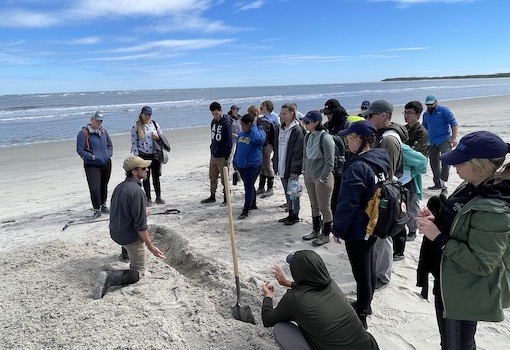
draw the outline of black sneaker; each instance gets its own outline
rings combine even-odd
[[[105,204],[103,204],[100,209],[100,211],[104,214],[109,214],[110,212],[110,211]]]
[[[247,218],[249,213],[247,209],[243,209],[242,213],[238,216],[238,220],[243,220]]]
[[[404,255],[402,254],[394,254],[393,257],[393,261],[400,261],[404,260]]]
[[[435,186],[431,186],[426,189],[430,190],[442,190],[442,187],[438,185],[433,185]]]
[[[211,203],[216,202],[215,196],[211,196],[201,201],[201,203]]]
[[[101,210],[94,210],[94,213],[92,217],[92,220],[94,220],[100,217],[101,217],[102,213],[101,214]]]
[[[147,201],[146,207],[151,207],[152,205],[152,201],[153,200],[149,199]]]
[[[417,236],[416,237],[416,232],[409,232],[409,233],[406,238],[407,241],[413,241],[415,240]]]

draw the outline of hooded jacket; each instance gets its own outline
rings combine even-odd
[[[394,176],[398,179],[403,173],[403,155],[401,143],[406,143],[408,140],[408,133],[406,127],[392,122],[389,126],[378,130],[377,132],[376,143],[377,147],[385,149],[388,153],[390,161],[390,169],[388,174],[390,179]],[[399,140],[389,132],[387,137],[383,135],[389,131],[395,131],[401,139]]]
[[[109,165],[113,152],[113,146],[110,137],[104,128],[101,127],[97,130],[92,129],[91,125],[89,124],[79,132],[77,136],[77,152],[83,160],[85,166],[96,167],[105,167]],[[88,133],[89,147],[87,148],[86,142],[85,129],[86,129]]]
[[[273,301],[270,297],[264,297],[262,309],[262,319],[265,327],[271,327],[280,322],[295,321],[312,349],[320,349],[325,350],[332,349],[359,350],[378,349],[377,343],[373,338],[363,327],[356,313],[337,284],[332,280],[323,261],[316,252],[308,250],[295,252],[290,263],[290,268],[294,281],[274,310]]]
[[[496,184],[489,182],[474,190],[478,193],[462,207],[455,217],[450,230],[449,238],[444,245],[440,268],[441,296],[443,300],[446,317],[450,319],[478,321],[502,321],[504,317],[502,309],[510,307],[510,180]],[[455,192],[461,191],[469,185],[464,183]],[[436,238],[435,243],[442,240]]]
[[[279,140],[275,144],[273,160],[273,168],[280,178],[290,178],[291,173],[299,175],[302,173],[303,152],[304,144],[304,136],[305,132],[299,122],[293,121],[289,126],[285,128],[281,126],[278,136]],[[280,142],[283,142],[288,137],[285,155],[285,159],[280,159],[279,153],[280,147]],[[284,174],[278,171],[280,162],[284,162]]]
[[[253,167],[260,166],[263,160],[262,149],[266,136],[263,130],[262,126],[258,126],[254,124],[251,127],[249,132],[241,131],[238,136],[237,145],[233,160],[234,167],[243,169]]]
[[[376,188],[376,174],[373,169],[374,167],[386,174],[390,168],[390,161],[387,152],[381,148],[375,148],[351,158],[345,164],[340,191],[332,229],[334,236],[339,237],[349,242],[361,240],[365,239],[369,216],[364,212],[368,202],[375,192]]]
[[[211,122],[211,143],[210,148],[212,157],[217,158],[222,158],[227,159],[230,157],[233,143],[232,142],[232,122],[231,118],[227,115],[223,115],[217,122],[214,118]]]

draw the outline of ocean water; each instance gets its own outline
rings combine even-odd
[[[435,80],[312,85],[192,89],[173,89],[126,91],[109,91],[33,94],[7,95],[0,96],[0,148],[24,144],[74,139],[83,126],[89,122],[90,114],[98,108],[105,113],[104,126],[110,134],[124,134],[129,132],[142,106],[147,105],[153,107],[153,119],[157,121],[163,129],[177,129],[209,125],[211,117],[208,107],[212,101],[218,101],[226,114],[232,104],[239,105],[243,115],[249,106],[254,104],[259,106],[262,101],[268,99],[274,101],[276,113],[285,102],[295,102],[302,113],[323,107],[326,99],[337,98],[346,110],[357,111],[363,100],[387,99],[395,105],[402,105],[412,100],[424,101],[426,95],[435,93],[440,101],[478,97],[510,95],[510,78],[490,79]]]

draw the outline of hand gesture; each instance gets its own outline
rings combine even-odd
[[[423,207],[419,210],[418,215],[418,217],[426,219],[430,221],[434,222],[435,218],[434,216],[428,207]]]
[[[273,275],[280,285],[287,287],[291,287],[291,284],[292,282],[286,279],[283,273],[283,272],[279,266],[275,265],[272,269],[272,273]]]
[[[166,257],[160,249],[155,246],[151,246],[149,249],[154,256],[161,259],[165,259]]]
[[[271,285],[270,282],[265,282],[262,286],[262,290],[265,297],[268,297],[273,298],[274,296],[274,286]]]
[[[434,222],[423,217],[417,217],[416,220],[417,227],[420,233],[425,235],[429,240],[434,241],[435,238],[441,233],[440,231],[434,223]]]

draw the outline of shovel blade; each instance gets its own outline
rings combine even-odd
[[[255,325],[256,323],[252,312],[249,306],[241,306],[237,304],[232,307],[232,314],[234,319],[239,320],[243,322],[250,323]]]

